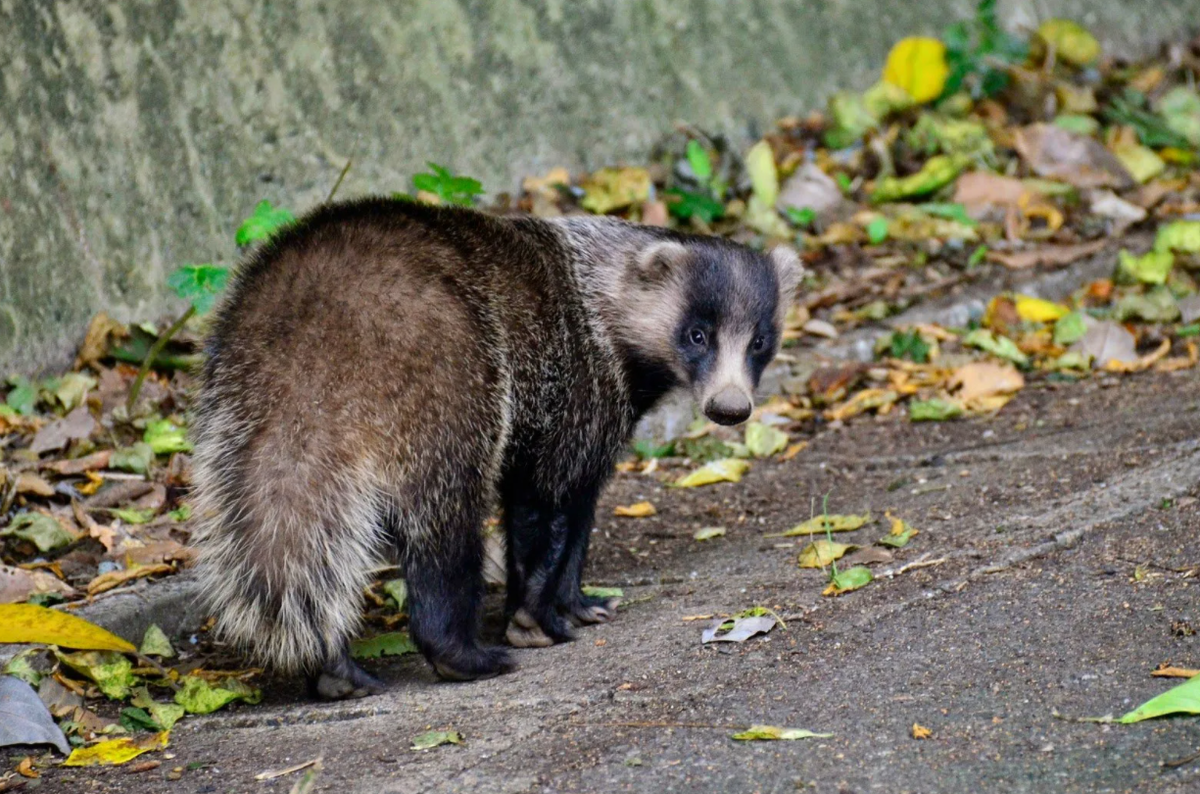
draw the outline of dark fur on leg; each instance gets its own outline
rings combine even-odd
[[[456,517],[455,521],[464,521],[464,526],[443,544],[432,544],[405,566],[410,602],[410,628],[413,639],[440,677],[451,680],[471,680],[490,677],[512,670],[515,666],[503,648],[482,646],[477,639],[480,609],[484,589],[482,579],[482,542],[472,516],[465,519]]]
[[[326,662],[322,670],[309,676],[308,683],[310,696],[331,700],[358,698],[382,693],[386,688],[383,683],[357,665],[352,658],[348,644]]]

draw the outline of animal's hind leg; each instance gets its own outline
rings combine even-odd
[[[321,672],[310,675],[309,680],[310,695],[329,700],[357,698],[380,693],[386,688],[383,683],[357,665],[351,657],[350,647],[347,642],[339,651],[331,655],[325,663]]]
[[[469,680],[489,677],[511,670],[513,665],[504,648],[481,646],[479,639],[479,614],[484,590],[482,577],[483,547],[480,531],[483,500],[460,495],[458,503],[446,509],[441,525],[427,528],[431,535],[413,548],[406,561],[406,578],[410,602],[410,629],[415,642],[441,677],[453,680]]]
[[[569,529],[566,516],[549,508],[525,501],[512,501],[504,507],[508,542],[507,613],[510,619],[505,639],[515,647],[542,647],[574,639],[571,627],[556,611],[554,596],[562,570]]]

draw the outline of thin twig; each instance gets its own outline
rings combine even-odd
[[[196,312],[194,303],[156,340],[149,350],[132,385],[126,404],[126,410],[131,413],[138,397],[143,383],[151,368],[155,359],[170,340]]]
[[[331,202],[341,185],[347,173],[351,167],[353,160],[349,159],[341,171],[337,179],[324,202],[326,204]]]

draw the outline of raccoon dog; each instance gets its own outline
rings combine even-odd
[[[801,271],[795,254],[786,248],[764,255],[727,241],[601,218],[507,218],[386,199],[367,199],[318,209],[257,251],[240,269],[214,319],[194,419],[198,565],[201,586],[224,634],[281,671],[304,672],[322,698],[357,696],[379,691],[382,685],[350,660],[349,641],[358,627],[363,589],[381,565],[398,562],[408,583],[411,635],[438,675],[471,680],[512,669],[507,651],[480,643],[478,620],[483,591],[481,525],[498,500],[508,539],[507,639],[517,647],[571,640],[572,626],[608,620],[616,604],[582,595],[580,581],[597,499],[639,417],[676,386],[689,388],[710,420],[734,425],[751,415],[753,388],[778,347],[784,313]]]

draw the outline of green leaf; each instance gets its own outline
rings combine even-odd
[[[461,206],[473,206],[477,197],[483,193],[482,183],[470,177],[452,175],[448,168],[429,161],[427,164],[432,173],[420,173],[413,176],[413,185],[418,190],[437,195],[443,203]]]
[[[675,454],[675,442],[671,441],[661,445],[658,445],[653,441],[649,439],[641,439],[634,443],[633,448],[636,455],[642,459],[649,459],[665,457]]]
[[[464,743],[464,739],[460,733],[456,731],[430,731],[418,735],[414,737],[411,749],[416,750],[424,750],[429,749],[446,744],[451,744],[460,745]]]
[[[799,227],[809,227],[816,219],[816,213],[812,208],[808,207],[799,208],[793,207],[786,207],[783,212],[793,224]]]
[[[931,347],[921,336],[919,332],[915,330],[908,331],[897,331],[892,334],[889,346],[889,353],[893,358],[910,360],[916,363],[928,363]]]
[[[703,194],[674,188],[663,192],[669,212],[676,217],[685,220],[694,217],[706,224],[710,224],[724,215],[724,205],[711,197]]]
[[[726,530],[724,527],[715,526],[711,527],[705,527],[697,530],[693,535],[694,539],[698,541],[705,541],[726,535]]]
[[[938,155],[928,159],[918,172],[904,177],[887,177],[877,180],[870,199],[876,203],[889,202],[930,193],[953,181],[967,164],[970,159],[963,155]]]
[[[122,653],[110,650],[65,653],[56,650],[55,654],[60,662],[95,682],[105,696],[115,700],[122,700],[129,696],[131,689],[139,680],[133,672],[132,662]]]
[[[887,239],[889,226],[887,218],[881,216],[871,219],[868,223],[866,229],[868,236],[869,242],[876,245],[880,244]]]
[[[706,183],[711,179],[713,171],[711,161],[708,153],[702,145],[695,139],[690,139],[687,144],[686,151],[686,157],[693,173],[699,182]]]
[[[963,344],[970,347],[975,347],[1012,362],[1020,366],[1027,366],[1029,362],[1028,358],[1016,345],[1012,340],[1007,337],[997,335],[987,329],[977,329],[968,333],[963,339]]]
[[[981,244],[973,250],[966,264],[968,271],[982,263],[986,257],[989,250],[987,244]]]
[[[1171,322],[1180,318],[1180,311],[1176,300],[1168,287],[1161,285],[1152,288],[1143,294],[1132,293],[1124,295],[1117,303],[1113,310],[1113,318],[1119,322],[1138,319],[1148,322]]]
[[[1158,229],[1155,240],[1154,249],[1160,251],[1171,251],[1187,253],[1200,253],[1200,221],[1192,220],[1180,220],[1163,225]]]
[[[150,445],[142,440],[129,447],[115,450],[110,455],[109,468],[146,475],[154,457],[154,451]]]
[[[407,588],[406,581],[401,578],[385,581],[382,586],[382,590],[391,600],[396,610],[401,612],[404,608],[407,600]]]
[[[6,528],[0,530],[0,536],[13,536],[32,543],[42,552],[48,552],[66,545],[74,541],[75,537],[70,533],[53,517],[39,512],[24,512],[15,516]]]
[[[1118,723],[1129,724],[1176,713],[1193,714],[1200,714],[1200,676],[1196,676],[1177,686],[1155,697],[1119,718]]]
[[[892,527],[888,534],[876,541],[877,544],[896,548],[902,548],[908,544],[915,535],[919,534],[919,531],[901,519],[894,517],[889,514],[888,516],[892,523]]]
[[[1056,321],[1053,334],[1053,340],[1055,344],[1064,346],[1072,344],[1082,338],[1086,332],[1085,315],[1080,311],[1073,311]]]
[[[581,588],[581,592],[586,596],[605,599],[614,598],[624,598],[623,588],[615,587],[585,586]]]
[[[943,421],[961,416],[963,412],[962,407],[956,403],[945,399],[935,398],[927,400],[914,400],[909,403],[909,415],[911,421]]]
[[[180,505],[179,507],[167,513],[166,515],[176,522],[183,522],[189,520],[192,514],[192,509],[190,505],[185,503]]]
[[[1187,325],[1181,326],[1176,330],[1176,335],[1181,338],[1200,336],[1200,322]]]
[[[10,376],[8,380],[11,387],[5,399],[6,405],[22,415],[28,416],[34,414],[38,397],[38,389],[29,379],[23,376]]]
[[[873,577],[870,570],[864,566],[855,566],[846,570],[838,572],[830,578],[830,584],[822,594],[826,595],[838,595],[859,589],[872,581]]]
[[[139,653],[144,656],[157,656],[163,658],[174,658],[176,653],[167,636],[157,624],[151,624],[144,634]]]
[[[78,372],[69,372],[57,379],[53,384],[51,390],[55,398],[67,413],[82,404],[88,392],[96,387],[97,383],[96,379],[86,374]]]
[[[150,694],[146,686],[138,686],[133,689],[133,696],[130,700],[131,705],[145,711],[164,730],[170,730],[186,712],[183,706],[172,703],[164,703],[156,701]]]
[[[165,418],[148,422],[142,440],[147,443],[155,454],[165,454],[191,451],[192,445],[186,438],[186,431]]]
[[[970,227],[974,227],[978,225],[976,221],[967,214],[965,206],[961,203],[943,202],[929,202],[918,205],[918,208],[926,214],[949,219]]]
[[[766,425],[760,422],[751,422],[746,425],[745,436],[745,444],[750,454],[758,458],[766,458],[784,450],[789,440],[789,436],[784,432],[774,427]]]
[[[113,516],[130,525],[138,525],[150,522],[157,514],[156,510],[152,508],[147,509],[125,508],[110,508],[109,511]]]
[[[119,724],[130,732],[147,731],[158,732],[165,729],[155,721],[149,713],[139,707],[126,707],[120,712]]]
[[[180,680],[181,689],[174,694],[174,701],[189,713],[198,714],[208,714],[236,700],[241,700],[250,704],[255,704],[261,701],[262,695],[261,690],[254,688],[235,678],[227,678],[219,684],[212,684],[197,675],[186,675]]]
[[[732,734],[730,738],[740,741],[783,740],[797,740],[813,738],[830,738],[835,735],[831,733],[816,733],[805,729],[785,728],[767,725],[752,725],[747,730]]]
[[[207,264],[183,265],[168,276],[167,283],[179,297],[190,302],[198,314],[203,314],[210,310],[228,282],[229,268]]]
[[[398,656],[418,652],[417,647],[407,632],[388,632],[371,638],[354,640],[351,644],[351,655],[357,659],[364,659],[379,658],[383,656]]]
[[[773,207],[778,197],[779,187],[777,170],[772,149],[769,143],[765,140],[760,140],[749,149],[745,156],[745,168],[751,182],[752,193],[764,206]]]
[[[30,648],[14,656],[3,668],[3,674],[16,677],[26,682],[36,689],[44,675],[49,672],[44,673],[34,666],[33,658],[46,650],[42,648]]]
[[[258,241],[267,240],[280,230],[296,220],[294,215],[288,209],[273,207],[269,201],[263,200],[256,205],[252,214],[243,221],[236,231],[235,239],[237,246],[245,246]]]

